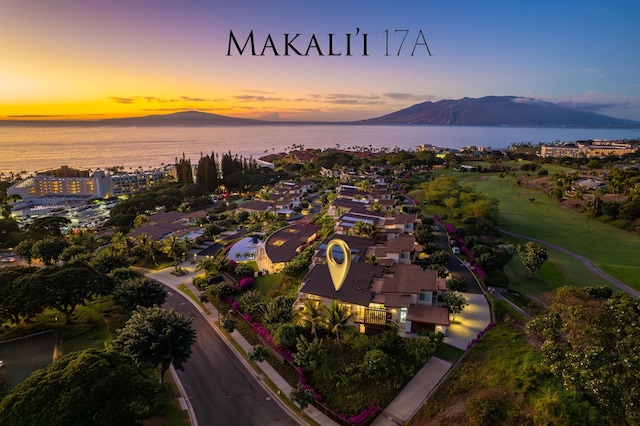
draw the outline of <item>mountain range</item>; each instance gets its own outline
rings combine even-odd
[[[529,98],[510,96],[488,96],[480,98],[466,98],[455,100],[443,100],[436,102],[425,102],[379,117],[360,121],[367,124],[416,124],[461,125],[510,126],[545,127],[640,127],[640,122],[615,118],[591,112],[560,106],[553,103]]]
[[[67,126],[102,126],[106,125],[123,126],[175,126],[276,125],[317,124],[417,124],[542,127],[640,128],[640,122],[615,118],[592,112],[565,107],[548,102],[530,98],[511,96],[487,96],[480,98],[466,98],[455,100],[443,100],[435,102],[428,101],[379,117],[352,122],[328,122],[272,121],[240,118],[196,111],[185,111],[168,114],[126,118],[104,119],[95,121],[7,120],[0,120],[0,125]]]

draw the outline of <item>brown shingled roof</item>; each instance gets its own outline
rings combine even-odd
[[[414,294],[418,294],[422,291],[437,291],[437,272],[433,270],[422,270],[419,265],[395,264],[391,272],[392,276],[385,276],[383,287],[381,292],[387,294],[391,293]]]
[[[347,276],[339,292],[335,290],[327,265],[320,264],[313,267],[305,277],[300,292],[319,296],[335,300],[340,300],[347,303],[353,303],[362,306],[368,306],[371,301],[374,294],[369,288],[370,284],[374,277],[381,277],[383,272],[382,267],[361,263],[352,263]]]
[[[255,200],[246,201],[239,206],[239,208],[247,210],[256,211],[263,211],[272,210],[274,207],[274,203],[265,201]]]
[[[280,229],[267,238],[264,244],[266,253],[272,263],[286,262],[290,261],[294,256],[298,254],[298,250],[302,245],[306,244],[311,237],[318,232],[319,228],[311,225],[305,225],[296,224]]]
[[[407,318],[408,321],[413,321],[422,323],[444,325],[450,325],[448,309],[443,307],[419,305],[412,305],[408,307]]]

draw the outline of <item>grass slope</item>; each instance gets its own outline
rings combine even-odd
[[[500,178],[499,175],[471,173],[462,173],[458,176],[463,180],[474,184],[477,190],[499,200],[499,224],[501,228],[511,232],[536,238],[556,244],[592,260],[599,268],[636,289],[640,290],[640,268],[637,264],[637,249],[640,245],[640,236],[592,219],[588,219],[588,233],[587,231],[587,215],[578,214],[550,201],[547,195],[516,186],[513,177]],[[595,280],[585,267],[580,268],[577,262],[567,262],[568,258],[555,252],[550,261],[558,267],[568,268],[569,276],[583,277],[576,281]]]

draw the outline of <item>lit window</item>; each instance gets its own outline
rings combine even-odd
[[[401,308],[400,317],[400,322],[404,323],[405,321],[406,323],[407,312],[407,308]]]

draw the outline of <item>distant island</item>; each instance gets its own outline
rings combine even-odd
[[[0,125],[61,126],[244,126],[267,125],[321,125],[326,124],[337,125],[373,125],[377,124],[430,125],[542,127],[605,128],[640,128],[640,122],[626,119],[620,119],[592,112],[561,106],[553,103],[535,99],[513,96],[487,96],[480,98],[469,98],[423,102],[395,112],[378,117],[357,121],[339,122],[289,121],[274,121],[240,118],[196,111],[185,111],[160,115],[87,121],[77,120],[70,121],[58,120],[0,120]]]
[[[379,117],[360,121],[367,124],[413,124],[458,125],[509,126],[534,127],[589,127],[604,128],[608,127],[623,128],[631,128],[640,127],[640,122],[615,118],[588,111],[559,106],[553,103],[529,98],[510,96],[488,96],[480,98],[466,98],[455,100],[443,100],[436,102],[424,102],[396,112]]]

